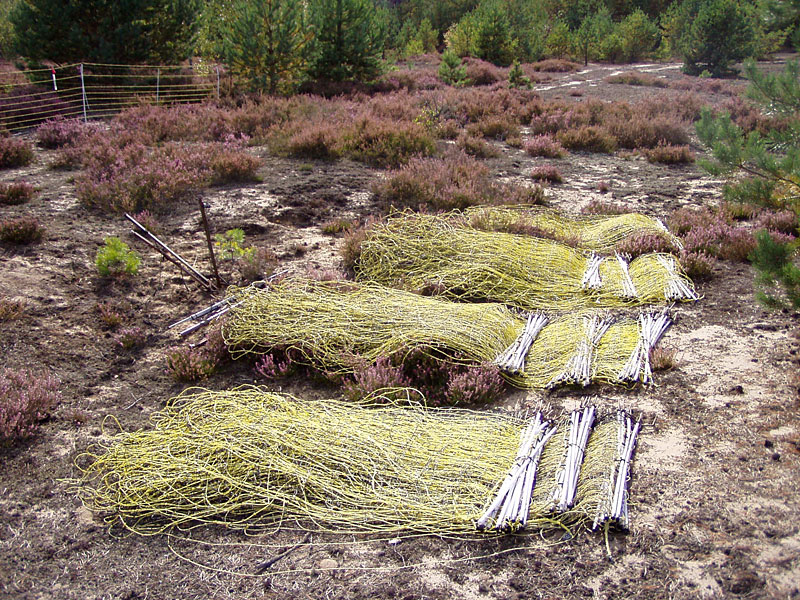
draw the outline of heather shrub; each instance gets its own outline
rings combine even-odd
[[[685,145],[679,146],[671,145],[660,142],[655,148],[646,149],[644,153],[649,162],[654,163],[669,164],[667,165],[693,163],[695,158],[689,147]]]
[[[466,154],[478,158],[494,158],[500,156],[501,152],[492,144],[479,137],[476,137],[467,133],[463,133],[456,141],[456,146]]]
[[[629,212],[625,207],[605,201],[592,200],[581,209],[581,213],[595,215],[620,215]]]
[[[511,137],[519,136],[519,125],[507,116],[501,115],[491,115],[467,126],[467,132],[473,135],[481,135],[486,138],[502,140]]]
[[[44,230],[36,218],[28,216],[22,216],[16,218],[0,219],[0,241],[12,244],[23,245],[41,241]]]
[[[556,73],[564,73],[576,71],[582,68],[580,64],[570,61],[562,59],[551,58],[532,63],[531,67],[534,71]]]
[[[121,307],[109,301],[99,302],[95,306],[99,319],[103,326],[109,329],[116,329],[125,320],[124,311]]]
[[[373,190],[379,200],[389,206],[417,208],[423,205],[437,210],[448,210],[480,204],[505,204],[516,203],[539,204],[543,202],[544,196],[540,188],[528,188],[521,186],[496,183],[491,180],[488,168],[478,161],[462,153],[448,155],[443,159],[414,159],[402,168],[388,173],[386,179],[374,183]]]
[[[89,206],[109,209],[116,212],[137,212],[143,210],[163,210],[169,205],[181,199],[201,185],[203,173],[193,162],[190,155],[193,151],[173,143],[153,149],[139,143],[133,143],[120,148],[110,143],[96,140],[97,144],[86,159],[84,171],[75,179],[76,192],[79,200]]]
[[[712,278],[716,261],[713,257],[703,252],[684,251],[680,255],[680,262],[685,273],[689,277],[695,282],[707,280]]]
[[[154,215],[148,210],[143,210],[132,215],[136,221],[146,228],[150,232],[159,235],[162,231],[162,226]]]
[[[533,168],[530,173],[530,177],[535,181],[542,181],[550,183],[563,183],[563,176],[557,168],[551,165],[541,165]]]
[[[471,85],[480,86],[490,85],[496,83],[505,79],[502,69],[489,62],[484,61],[477,58],[467,57],[463,59],[463,63],[466,68],[466,78]]]
[[[344,134],[341,142],[344,153],[353,159],[377,167],[387,167],[398,166],[405,163],[413,156],[427,156],[433,154],[435,147],[433,139],[423,127],[415,123],[403,123],[366,116],[356,121]]]
[[[489,402],[496,399],[505,390],[505,384],[497,367],[493,365],[470,366],[451,362],[421,349],[416,349],[406,352],[400,352],[390,357],[380,357],[374,364],[358,363],[352,376],[345,377],[342,383],[345,396],[353,400],[357,400],[376,391],[388,388],[411,387],[419,391],[425,398],[429,406],[451,405],[469,403]],[[399,397],[406,397],[403,392]]]
[[[677,356],[677,348],[660,345],[651,349],[649,354],[650,364],[653,371],[661,371],[670,370],[676,367],[678,363]]]
[[[789,235],[796,235],[798,230],[798,214],[791,210],[783,210],[781,211],[763,211],[756,219],[754,225],[755,229],[764,229]]]
[[[54,407],[60,399],[59,380],[51,375],[38,374],[28,369],[18,369],[0,368],[0,446],[9,446],[15,442],[32,436],[38,428],[40,422],[46,418],[50,409]]]
[[[255,373],[259,376],[270,381],[287,377],[296,370],[296,366],[292,360],[292,356],[281,350],[274,350],[266,354],[256,361],[254,368]]]
[[[176,346],[167,350],[167,372],[176,380],[180,382],[193,382],[200,381],[209,377],[214,372],[215,367],[206,355],[202,348],[193,348],[182,346]]]
[[[756,242],[751,232],[740,228],[734,227],[719,219],[707,225],[692,228],[682,237],[686,252],[701,252],[714,257],[739,261],[745,261],[756,246]]]
[[[20,300],[12,300],[4,297],[0,299],[0,322],[5,322],[15,320],[22,317],[24,313],[26,305],[24,301]]]
[[[538,135],[525,142],[524,149],[527,154],[533,157],[560,158],[566,155],[564,148],[551,136],[547,135]]]
[[[673,212],[668,219],[668,227],[675,235],[682,236],[689,232],[692,228],[705,227],[719,219],[707,208],[696,209],[688,207],[684,207]]]
[[[622,240],[616,244],[615,249],[616,253],[627,254],[634,257],[644,254],[656,252],[661,253],[677,253],[679,250],[670,239],[665,236],[650,232],[635,232]]]
[[[684,123],[669,116],[628,115],[622,112],[605,119],[605,126],[615,139],[618,146],[626,149],[654,148],[660,145],[684,145],[689,142],[688,131]]]
[[[454,373],[450,376],[445,393],[445,402],[449,405],[487,403],[496,400],[504,391],[505,383],[497,366],[489,363],[478,366],[472,367],[463,367],[463,371]]]
[[[335,236],[336,235],[349,232],[357,225],[351,220],[345,219],[338,218],[340,219],[335,219],[322,224],[321,229],[322,233]]]
[[[309,122],[301,125],[299,129],[292,134],[285,143],[285,152],[290,156],[298,158],[332,160],[338,158],[340,154],[339,148],[341,132],[341,126],[332,124]]]
[[[205,161],[198,160],[199,166],[202,170],[209,169],[211,183],[216,184],[256,180],[256,171],[261,165],[261,160],[245,151],[244,146],[247,142],[247,138],[231,138],[220,144],[209,144],[201,147],[201,151],[206,153]]]
[[[240,281],[246,283],[258,281],[270,276],[274,273],[278,263],[278,258],[274,252],[267,248],[260,247],[250,249],[253,250],[235,261],[235,266],[239,274]]]
[[[0,183],[0,205],[16,205],[23,204],[33,198],[36,189],[30,184],[23,181],[18,182]]]
[[[122,350],[127,351],[131,351],[144,345],[147,336],[141,328],[137,326],[124,328],[117,333],[114,339],[116,346]]]
[[[0,168],[14,168],[28,165],[33,161],[34,155],[33,150],[28,142],[25,140],[9,136],[4,136],[0,135]]]
[[[561,145],[566,148],[572,150],[581,150],[600,153],[612,153],[616,150],[617,144],[615,137],[610,134],[606,129],[595,126],[581,126],[577,128],[564,130],[557,133],[557,138]]]
[[[42,123],[36,130],[35,135],[38,145],[47,149],[55,149],[67,146],[76,146],[80,144],[89,136],[98,132],[101,127],[95,122],[85,122],[81,119],[72,118],[67,119],[59,115]]]
[[[732,221],[748,221],[756,217],[759,212],[759,209],[751,204],[740,202],[724,202],[720,209],[725,218]]]
[[[352,377],[344,379],[342,388],[344,396],[349,400],[357,401],[379,390],[387,390],[393,388],[406,388],[412,385],[410,381],[405,374],[402,366],[392,364],[392,360],[388,357],[379,357],[375,364],[369,365],[365,364],[356,369]]]
[[[340,253],[342,260],[342,267],[347,274],[353,275],[355,271],[355,266],[361,254],[361,249],[362,243],[367,239],[369,228],[369,224],[352,230],[347,233],[341,246]]]
[[[125,243],[117,237],[109,237],[104,240],[104,246],[97,251],[95,263],[99,274],[104,277],[108,276],[117,277],[128,275],[135,275],[138,271],[141,260],[140,256]]]
[[[643,86],[664,88],[668,87],[668,83],[663,79],[644,73],[630,72],[626,72],[608,77],[604,81],[614,84],[622,84],[636,86]]]

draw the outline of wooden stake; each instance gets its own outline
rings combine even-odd
[[[201,213],[202,221],[206,237],[210,258],[217,284],[218,289],[222,289],[223,284],[219,274],[217,264],[214,253],[211,238],[210,230],[205,209],[205,206],[202,199],[198,199]]]

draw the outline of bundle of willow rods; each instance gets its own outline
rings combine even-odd
[[[526,329],[526,320],[501,304],[465,304],[419,295],[375,285],[344,282],[321,282],[290,278],[261,289],[250,287],[229,290],[231,309],[222,329],[223,338],[234,356],[292,349],[301,354],[306,362],[322,371],[347,373],[385,357],[402,356],[413,350],[421,350],[441,360],[464,364],[497,363],[510,383],[523,388],[542,388],[565,384],[587,385],[592,382],[628,383],[637,381],[625,367],[636,352],[640,352],[643,334],[637,321],[628,317],[613,321],[606,317],[578,312],[546,319],[544,325]]]
[[[683,249],[682,243],[678,237],[668,231],[661,221],[638,213],[630,213],[615,215],[568,215],[532,206],[481,206],[467,209],[462,214],[452,212],[452,218],[458,219],[473,228],[485,231],[502,231],[509,232],[529,230],[558,239],[570,240],[573,245],[607,254],[613,253],[617,244],[632,235],[639,234],[647,234],[661,237],[677,250]]]
[[[566,310],[587,307],[616,307],[698,299],[690,282],[671,255],[648,254],[640,256],[629,262],[624,256],[595,257],[583,251],[552,240],[522,235],[483,231],[454,225],[445,217],[404,212],[381,224],[373,225],[361,245],[361,252],[355,264],[357,280],[417,291],[433,288],[448,298],[467,301],[480,300],[505,303],[526,310],[553,308]]]
[[[370,400],[360,404],[331,400],[298,400],[251,386],[227,391],[190,390],[168,402],[165,409],[153,417],[153,428],[119,435],[77,459],[83,474],[75,483],[86,506],[103,514],[108,525],[120,524],[140,534],[152,534],[213,524],[251,531],[287,524],[315,531],[458,533],[473,532],[515,459],[520,438],[528,425],[518,418],[453,409],[433,410]],[[553,435],[542,449],[528,513],[524,517],[528,529],[590,526],[605,498],[608,476],[616,456],[616,423],[595,427],[586,449],[573,504],[565,512],[553,513],[551,500],[565,446],[564,435]]]
[[[634,423],[630,415],[620,409],[617,413],[618,432],[617,439],[617,458],[612,465],[605,488],[606,492],[599,506],[592,528],[594,529],[605,523],[614,524],[623,529],[628,530],[630,525],[627,498],[628,500],[628,486],[631,462],[641,424],[641,419]]]

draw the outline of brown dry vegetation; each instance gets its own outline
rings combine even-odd
[[[699,285],[703,300],[676,308],[677,320],[663,343],[676,350],[669,369],[656,374],[656,386],[631,390],[610,387],[542,393],[513,392],[497,401],[497,409],[519,410],[544,404],[556,410],[573,408],[587,392],[605,407],[626,406],[642,414],[644,423],[631,486],[631,532],[610,534],[607,551],[603,535],[583,532],[573,539],[541,539],[535,535],[495,539],[420,537],[369,539],[316,534],[261,575],[253,576],[257,565],[302,541],[303,534],[290,528],[250,537],[218,527],[194,530],[191,537],[143,537],[105,528],[79,501],[63,480],[75,475],[74,459],[91,444],[108,438],[118,424],[126,430],[147,427],[151,416],[184,387],[166,374],[166,354],[179,340],[167,324],[211,303],[212,298],[145,247],[135,245],[123,218],[79,203],[71,172],[51,169],[58,151],[38,150],[31,166],[1,171],[2,181],[28,180],[39,193],[25,204],[0,207],[1,218],[35,217],[46,230],[41,242],[0,248],[0,301],[25,307],[12,319],[0,320],[0,352],[5,367],[37,366],[61,378],[62,400],[34,437],[0,452],[0,598],[34,599],[257,598],[800,598],[800,493],[797,488],[800,448],[798,360],[800,323],[798,314],[765,311],[753,302],[753,272],[747,263],[720,261],[714,278]],[[242,227],[250,244],[274,251],[280,267],[300,273],[338,268],[341,239],[324,230],[334,219],[358,223],[385,210],[372,192],[387,173],[373,165],[394,164],[394,160],[362,160],[344,144],[341,158],[291,158],[266,143],[246,149],[261,160],[256,182],[225,185],[192,192],[205,200],[214,230]],[[510,124],[487,120],[481,133],[499,154],[483,161],[496,183],[530,183],[531,169],[550,164],[563,175],[564,183],[546,191],[551,206],[573,213],[600,201],[666,219],[676,208],[719,204],[721,184],[692,164],[663,165],[634,153],[591,154],[574,150],[558,158],[533,157],[495,133],[506,128],[527,142],[537,132],[509,106]],[[554,102],[584,114],[608,100],[685,110],[689,103],[722,105],[741,81],[707,89],[679,73],[678,65],[643,65],[635,70],[666,81],[666,87],[606,83],[614,69],[597,65],[576,72],[552,73],[535,90],[544,103]],[[164,239],[202,270],[208,271],[200,221],[191,196],[158,216]],[[144,256],[139,275],[125,279],[101,280],[93,259],[105,236],[121,236]],[[113,306],[127,327],[140,327],[147,335],[142,348],[121,352],[97,305]],[[483,89],[464,96],[462,127],[485,120],[467,116],[476,107],[507,103],[516,96],[502,89]],[[224,365],[204,384],[217,390],[253,381],[252,363],[239,362]],[[296,379],[283,386],[298,397],[324,397],[339,392],[315,381]],[[686,120],[681,127],[695,152],[701,152]],[[418,111],[404,95],[388,105]],[[435,151],[444,152],[451,143],[440,136]],[[401,76],[413,81],[413,66]]]

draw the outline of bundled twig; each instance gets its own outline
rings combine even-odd
[[[617,414],[618,431],[617,440],[617,458],[609,474],[606,491],[601,500],[592,528],[595,529],[605,523],[613,524],[625,530],[629,529],[628,496],[628,485],[630,474],[630,467],[638,433],[640,429],[641,418],[634,424],[631,417],[627,412],[620,410]]]
[[[502,370],[511,374],[518,374],[524,371],[525,360],[530,348],[549,319],[543,313],[535,312],[529,315],[524,329],[511,346],[497,357],[494,362]]]
[[[460,219],[473,228],[488,231],[523,231],[527,229],[535,234],[546,235],[556,239],[567,239],[581,247],[603,253],[612,253],[617,244],[632,235],[646,233],[662,237],[678,251],[682,249],[683,245],[678,237],[670,233],[661,221],[638,213],[631,213],[616,215],[568,215],[534,206],[483,206],[467,209]],[[454,220],[459,220],[459,214],[455,213],[450,217]]]
[[[547,387],[553,387],[560,384],[566,384],[589,385],[592,379],[592,365],[594,361],[595,348],[613,323],[611,319],[601,319],[595,315],[583,318],[583,335],[578,344],[573,355],[568,360],[563,371],[552,379]]]
[[[669,255],[657,255],[657,259],[661,265],[665,268],[669,276],[666,283],[665,297],[669,300],[675,300],[690,299],[697,300],[699,297],[693,288],[687,284],[686,279],[681,274],[675,258]]]
[[[616,430],[594,428],[579,479],[572,480],[571,510],[556,514],[551,513],[557,470],[566,449],[564,437],[557,434],[544,441],[553,429],[539,420],[539,425],[496,413],[479,413],[455,409],[426,409],[416,403],[399,405],[377,396],[357,405],[339,400],[300,400],[248,386],[228,391],[188,390],[154,416],[154,428],[114,436],[107,444],[95,447],[77,460],[83,479],[75,482],[87,507],[103,513],[106,521],[146,535],[213,524],[250,531],[279,525],[286,520],[312,531],[453,533],[470,534],[479,523],[489,527],[493,518],[485,519],[487,499],[493,498],[519,453],[520,439],[525,441],[521,461],[527,465],[508,489],[491,529],[590,527],[615,458]],[[403,390],[388,390],[395,396]]]
[[[656,259],[656,254],[641,255],[630,263],[614,256],[600,258],[556,241],[523,235],[481,231],[455,224],[441,216],[402,213],[381,224],[372,225],[361,245],[361,253],[355,264],[357,280],[417,291],[434,287],[447,297],[465,301],[484,300],[504,303],[526,310],[553,308],[564,310],[585,307],[615,307],[666,302],[667,282],[677,275]],[[685,276],[677,274],[685,279],[685,285],[691,290],[691,283]]]
[[[509,383],[524,388],[540,388],[564,383],[587,385],[593,381],[618,382],[618,377],[640,340],[640,324],[634,319],[622,318],[612,324],[601,316],[579,312],[551,318],[533,317],[526,337],[526,323],[504,305],[489,303],[478,304],[456,303],[378,286],[346,282],[318,282],[291,278],[261,289],[249,288],[229,289],[231,309],[222,329],[224,339],[234,357],[249,354],[261,355],[276,349],[291,351],[296,358],[326,372],[348,373],[386,357],[401,358],[412,350],[422,351],[439,360],[463,364],[488,364],[509,351],[520,370],[503,372]]]
[[[556,431],[556,427],[550,427],[549,421],[543,421],[540,412],[536,416],[522,433],[520,446],[512,467],[494,499],[476,524],[477,530],[484,530],[492,519],[494,519],[493,529],[513,531],[524,529],[529,516],[531,500],[536,483],[537,470],[544,447]]]
[[[669,327],[672,322],[668,314],[664,311],[660,313],[644,313],[639,315],[640,331],[640,338],[628,361],[618,375],[619,381],[624,381],[648,383],[652,382],[652,370],[650,362],[650,354],[652,350]]]
[[[552,496],[553,510],[559,513],[566,512],[573,506],[578,485],[578,480],[586,448],[595,418],[595,406],[588,406],[581,410],[576,410],[571,413],[566,449],[563,462],[556,479],[557,484]]]

